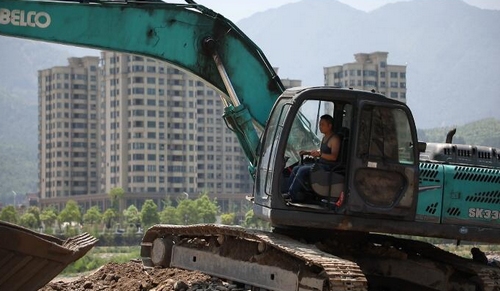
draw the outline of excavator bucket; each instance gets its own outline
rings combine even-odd
[[[84,233],[74,237],[69,238],[64,241],[52,236],[41,234],[19,226],[5,222],[0,221],[0,290],[38,290],[49,282],[70,264],[83,256],[97,243],[97,239],[87,233]]]

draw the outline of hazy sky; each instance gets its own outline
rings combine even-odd
[[[227,18],[234,22],[250,16],[255,13],[278,7],[288,3],[298,2],[300,0],[194,0],[199,4],[201,4],[223,15]],[[358,9],[365,11],[369,11],[389,3],[404,1],[409,1],[407,0],[337,0]],[[470,4],[485,9],[491,9],[500,10],[500,0],[462,0]],[[185,3],[183,0],[169,0],[166,2]]]
[[[235,23],[256,13],[279,7],[286,4],[301,1],[299,0],[195,0],[196,3],[203,5],[222,15]],[[410,0],[336,0],[360,10],[366,11],[370,11],[389,3],[405,1],[412,1]],[[500,10],[500,0],[451,0],[454,1],[463,1],[471,5],[484,9],[489,9]],[[73,46],[55,45],[61,47],[69,47],[73,56],[99,55],[99,51],[74,47]],[[164,0],[165,2],[172,3],[179,3],[186,4],[186,0]]]

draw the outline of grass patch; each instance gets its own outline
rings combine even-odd
[[[119,263],[123,263],[127,262],[131,260],[140,258],[140,246],[127,246],[125,247],[95,247],[91,250],[83,257],[66,267],[61,274],[66,275],[91,271],[96,269],[108,263],[112,262]]]
[[[462,257],[467,258],[472,258],[471,251],[470,253],[471,248],[476,247],[477,247],[487,255],[492,254],[500,254],[500,246],[498,245],[466,244],[461,245],[457,246],[453,244],[436,244],[435,246],[439,248]]]

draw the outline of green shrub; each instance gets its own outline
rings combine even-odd
[[[140,258],[140,246],[135,246],[133,247],[95,247],[90,251],[85,256],[73,263],[68,266],[61,274],[65,275],[78,273],[92,271],[106,264],[111,262],[118,263],[123,263],[127,262],[131,260]]]

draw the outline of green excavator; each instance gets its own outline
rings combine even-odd
[[[418,236],[497,244],[500,240],[500,150],[491,147],[445,143],[419,143],[413,116],[407,105],[377,93],[338,87],[310,87],[285,89],[280,79],[258,46],[230,21],[208,8],[188,0],[186,4],[171,4],[159,1],[59,1],[0,0],[0,35],[135,54],[168,62],[200,77],[220,92],[225,107],[222,118],[236,135],[249,162],[249,174],[254,178],[254,191],[249,199],[253,206],[254,215],[270,223],[273,231],[261,231],[221,225],[156,225],[147,230],[141,244],[141,254],[145,267],[176,267],[195,270],[265,290],[500,290],[500,270],[485,263],[456,256],[426,243],[400,236]],[[299,155],[301,148],[319,148],[321,137],[315,128],[322,114],[330,114],[334,120],[334,131],[341,137],[341,149],[337,166],[330,170],[313,169],[306,184],[307,200],[296,202],[284,198],[291,169],[301,163],[316,162]],[[11,289],[9,279],[1,277],[0,289]],[[8,253],[19,253],[14,246],[1,251]],[[23,267],[29,271],[32,266],[26,262]]]

